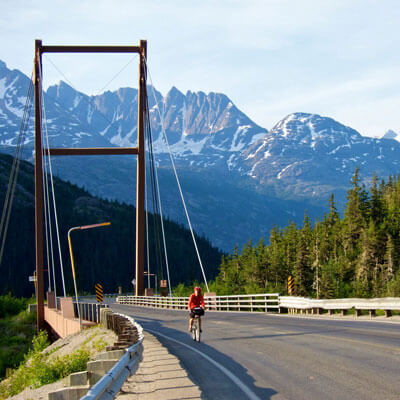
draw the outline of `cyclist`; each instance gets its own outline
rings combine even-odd
[[[205,306],[204,299],[201,293],[201,288],[199,287],[195,287],[194,289],[194,293],[190,296],[188,304],[188,310],[190,311],[189,332],[191,332],[195,315],[199,315],[200,317],[204,314],[204,310]],[[200,332],[202,332],[201,327],[201,318],[199,318],[199,326]]]

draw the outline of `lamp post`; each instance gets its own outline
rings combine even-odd
[[[89,225],[74,227],[70,228],[68,232],[68,240],[70,255],[72,272],[74,284],[75,293],[77,305],[78,315],[80,325],[81,327],[81,319],[79,305],[78,295],[77,291],[76,278],[72,248],[71,236],[70,235],[72,231],[77,230],[82,230],[94,228],[111,225],[111,222],[103,222],[105,223],[101,223]]]

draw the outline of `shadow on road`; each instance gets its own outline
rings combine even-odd
[[[157,319],[134,315],[135,319],[142,325],[144,329],[155,335],[160,342],[174,355],[179,359],[182,366],[188,373],[191,378],[199,387],[202,393],[202,398],[210,400],[222,400],[227,399],[231,400],[252,398],[253,399],[268,400],[278,392],[270,388],[260,387],[255,384],[255,379],[248,373],[246,369],[232,358],[205,343],[198,343],[193,341],[189,335],[185,332],[165,326],[165,321]],[[211,362],[192,350],[187,348],[187,346],[197,350],[209,357],[224,367],[234,375],[238,381],[236,382],[231,379],[220,369]],[[246,394],[239,384],[244,384],[249,390]],[[160,333],[175,340],[174,341],[159,335]]]

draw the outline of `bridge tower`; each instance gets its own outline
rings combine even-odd
[[[144,295],[144,230],[145,212],[144,208],[145,198],[145,119],[146,83],[147,41],[141,40],[139,46],[43,46],[42,40],[35,40],[34,72],[35,100],[35,238],[36,260],[37,292],[37,330],[44,329],[44,271],[43,216],[44,212],[43,173],[43,156],[100,155],[137,155],[137,185],[136,208],[136,258],[135,262],[136,278],[136,296]],[[137,147],[99,148],[43,148],[42,137],[42,56],[45,52],[50,53],[139,53],[139,66]]]

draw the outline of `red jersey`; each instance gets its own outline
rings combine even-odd
[[[192,294],[191,295],[189,299],[188,306],[188,307],[190,310],[196,307],[200,307],[205,308],[205,305],[203,296],[200,293],[197,297],[194,293]]]

